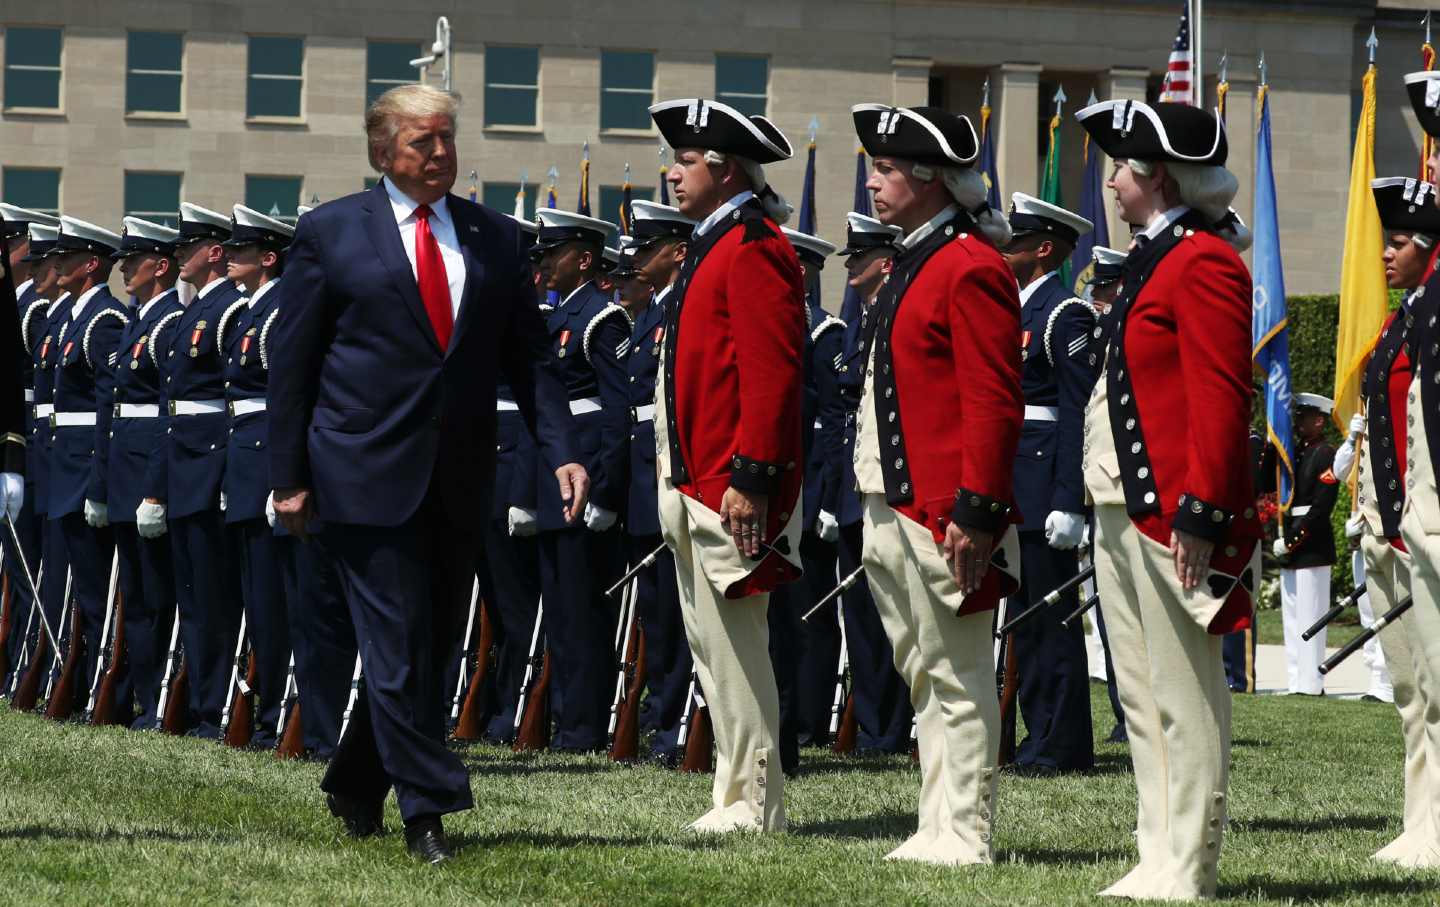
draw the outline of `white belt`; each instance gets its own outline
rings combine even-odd
[[[600,412],[602,408],[600,398],[595,397],[573,400],[569,402],[570,409],[573,415],[577,415],[591,413]]]
[[[227,412],[226,402],[222,399],[208,399],[204,400],[173,400],[169,402],[168,411],[170,415],[175,416],[214,414]]]
[[[51,427],[96,426],[96,414],[91,410],[90,412],[61,412],[53,413],[50,417]]]
[[[266,411],[267,405],[266,398],[256,397],[230,401],[228,407],[230,414],[237,417],[253,413]]]
[[[54,413],[54,408],[52,403],[35,404],[34,418],[39,419],[43,419],[51,417]]]
[[[496,404],[496,412],[518,412],[519,408],[517,402],[511,400],[497,399]]]
[[[35,393],[33,388],[24,388],[24,401],[27,403],[33,403],[35,398]]]
[[[1307,515],[1311,509],[1311,505],[1302,505],[1289,508],[1289,516],[1299,517]]]
[[[114,414],[118,418],[157,418],[160,414],[160,408],[158,404],[147,404],[117,403]]]
[[[1027,421],[1036,421],[1053,422],[1058,421],[1059,412],[1058,407],[1048,406],[1038,406],[1026,405],[1024,409],[1024,419]]]
[[[632,407],[632,420],[637,423],[644,422],[653,422],[655,411],[655,404],[647,404],[639,406]]]

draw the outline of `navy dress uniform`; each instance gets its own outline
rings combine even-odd
[[[895,668],[893,652],[867,582],[861,581],[842,594],[843,617],[857,730],[856,751],[895,754],[909,751],[913,714],[907,685]],[[857,433],[857,416],[864,383],[863,336],[871,315],[873,300],[863,300],[860,316],[844,326],[842,358],[838,379],[844,408],[843,461],[836,515],[840,526],[838,573],[843,579],[862,567],[863,531],[863,509],[854,472],[854,449]],[[853,212],[847,214],[847,245],[836,254],[843,256],[867,254],[881,248],[891,256],[899,251],[903,231],[869,216]]]
[[[191,682],[190,731],[203,738],[218,738],[241,615],[238,563],[227,540],[220,500],[230,420],[226,410],[223,351],[218,344],[220,323],[233,318],[244,305],[241,289],[228,279],[216,278],[204,285],[180,315],[157,325],[153,335],[162,376],[164,434],[159,436],[154,473],[145,497],[161,500],[173,555],[183,644]],[[231,218],[190,203],[181,203],[178,246],[182,250],[197,242],[219,242],[231,237]],[[137,511],[137,525],[145,518]]]
[[[78,693],[88,690],[97,670],[114,542],[104,510],[106,479],[96,455],[99,438],[108,435],[112,418],[113,370],[122,331],[131,317],[102,280],[69,302],[69,320],[60,330],[54,378],[48,512],[51,520],[58,522],[73,576],[73,600],[79,616],[80,639],[71,638],[70,647],[80,645],[85,657]],[[55,252],[60,255],[89,254],[107,260],[122,243],[118,235],[95,225],[63,215]]]
[[[569,751],[594,751],[605,748],[615,656],[612,645],[617,610],[603,593],[623,571],[622,539],[614,524],[624,506],[629,413],[628,381],[623,361],[629,350],[631,325],[624,310],[590,280],[569,293],[547,317],[556,372],[565,385],[577,429],[577,447],[593,485],[583,524],[566,525],[558,488],[548,471],[538,472],[536,494],[545,637],[552,660],[551,712],[554,720],[553,749]],[[547,252],[573,242],[583,242],[601,249],[613,228],[604,221],[546,208],[536,211],[541,230],[529,257],[538,262]]]
[[[275,745],[291,653],[291,637],[283,569],[285,538],[276,535],[266,516],[266,505],[270,490],[268,452],[269,428],[266,397],[273,326],[277,315],[281,277],[275,276],[225,311],[217,328],[216,344],[223,358],[225,399],[230,421],[222,482],[225,522],[238,562],[247,632],[256,666],[255,692],[258,700],[252,743],[259,748]],[[255,246],[281,254],[295,233],[291,226],[240,204],[233,208],[231,235],[223,244],[231,248]]]
[[[36,471],[33,420],[35,393],[33,352],[36,347],[31,338],[37,321],[42,320],[51,303],[38,294],[33,276],[15,286],[18,320],[22,345],[26,354],[19,358],[24,404],[22,438],[25,442],[23,487],[24,501],[14,522],[26,562],[32,571],[39,568],[44,519],[36,514]],[[0,551],[4,551],[4,569],[10,579],[9,588],[18,625],[9,635],[7,663],[13,670],[25,640],[24,627],[30,613],[32,596],[28,584],[21,577],[21,565],[11,539],[6,532],[0,539]],[[31,242],[31,229],[37,227],[58,232],[59,218],[0,202],[7,247],[13,252],[18,244]],[[23,259],[27,264],[38,263],[37,246],[32,243]],[[8,677],[0,677],[0,692],[9,690]]]
[[[652,756],[665,763],[676,763],[680,759],[679,736],[694,665],[683,627],[673,553],[665,546],[660,532],[655,439],[655,394],[667,320],[667,306],[673,297],[673,284],[657,289],[649,305],[635,316],[626,364],[630,414],[626,525],[628,562],[636,564],[659,549],[654,563],[637,574],[637,608],[645,645],[647,691],[642,715],[654,734],[650,743]],[[633,204],[632,238],[624,250],[628,261],[656,243],[672,239],[689,240],[696,223],[672,207],[637,199]]]
[[[127,673],[138,709],[132,728],[154,728],[167,648],[176,604],[173,562],[168,538],[142,538],[137,531],[136,514],[145,490],[160,467],[156,453],[162,439],[160,362],[154,342],[158,325],[176,320],[184,309],[173,287],[139,304],[121,333],[113,371],[112,421],[109,433],[101,437],[97,453],[107,481],[107,507],[119,558],[119,587],[123,594]],[[120,248],[112,256],[118,261],[134,255],[156,255],[173,259],[178,230],[141,219],[126,216]]]
[[[805,466],[802,500],[803,521],[799,547],[804,572],[795,582],[779,587],[772,595],[768,617],[770,624],[770,648],[780,694],[782,762],[787,773],[798,769],[798,746],[821,744],[827,739],[840,649],[839,610],[801,622],[800,617],[836,584],[838,522],[835,517],[842,472],[844,407],[839,392],[838,373],[842,357],[844,322],[826,313],[819,303],[818,292],[807,293],[802,410],[802,454]],[[817,237],[782,227],[797,254],[809,287],[815,286],[826,259],[837,251],[836,246]]]
[[[1021,288],[1022,389],[1025,399],[1025,415],[1014,470],[1015,499],[1023,519],[1020,529],[1022,583],[1016,602],[1036,602],[1078,573],[1077,548],[1084,527],[1086,510],[1081,465],[1085,405],[1100,370],[1089,359],[1097,317],[1092,306],[1070,293],[1057,268]],[[1078,593],[1072,591],[1057,606],[1049,607],[1013,631],[1018,670],[1017,700],[1028,734],[1016,750],[1015,765],[1019,770],[1086,771],[1094,765],[1087,650],[1079,621],[1067,629],[1059,622],[1079,605]],[[1072,248],[1094,225],[1076,214],[1022,193],[1014,193],[1009,221],[1016,240],[1037,234]]]

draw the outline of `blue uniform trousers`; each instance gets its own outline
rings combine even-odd
[[[332,757],[339,737],[343,713],[348,700],[357,648],[354,631],[336,567],[325,547],[322,536],[313,536],[307,543],[289,536],[279,538],[285,582],[290,642],[294,657],[305,751],[325,760]]]
[[[136,716],[130,727],[136,729],[151,729],[156,724],[159,693],[162,683],[169,638],[176,605],[173,564],[169,541],[165,538],[146,539],[139,536],[134,523],[114,523],[113,527],[120,568],[120,584],[124,597],[125,646],[129,680],[136,705]]]
[[[544,608],[543,626],[552,665],[550,704],[554,725],[551,749],[566,751],[597,751],[606,749],[609,712],[612,703],[618,667],[613,646],[618,616],[618,603],[603,594],[620,577],[623,560],[621,532],[615,528],[599,534],[580,527],[539,532],[540,573]]]
[[[109,528],[95,529],[87,524],[82,513],[71,513],[60,517],[59,524],[72,571],[72,600],[80,618],[80,640],[71,640],[70,646],[80,644],[83,655],[82,669],[78,672],[75,690],[77,708],[83,709],[94,681],[101,652],[101,641],[106,614],[106,599],[114,550],[113,534]]]
[[[1255,680],[1255,633],[1252,628],[1227,634],[1222,639],[1222,653],[1227,683],[1233,692],[1255,693],[1256,689]]]
[[[1010,642],[1015,645],[1019,680],[1017,698],[1028,735],[1016,750],[1016,764],[1045,766],[1065,771],[1088,770],[1094,763],[1087,657],[1082,626],[1078,620],[1067,630],[1060,622],[1080,604],[1075,590],[1014,630]],[[1042,532],[1021,532],[1022,585],[1014,601],[1029,603],[1039,600],[1079,572],[1076,552],[1051,549]]]
[[[540,600],[540,573],[538,540],[534,537],[509,536],[507,520],[493,517],[485,526],[482,589],[492,628],[494,660],[488,667],[485,738],[506,744],[513,741],[515,714]],[[480,653],[482,658],[489,658],[491,653]]]
[[[663,548],[652,565],[637,574],[637,609],[645,644],[646,691],[642,706],[642,728],[653,732],[651,754],[664,761],[681,757],[678,741],[693,662],[682,619],[674,558],[669,548]],[[630,563],[637,563],[662,544],[661,535],[627,536]]]
[[[856,751],[894,754],[909,752],[913,713],[907,686],[894,667],[893,651],[880,619],[864,576],[842,595],[848,654],[857,728]],[[858,522],[841,527],[838,572],[842,579],[861,566],[863,524]]]
[[[290,632],[286,606],[282,548],[286,539],[276,536],[265,517],[228,524],[232,537],[232,550],[237,552],[246,625],[256,666],[256,709],[252,744],[258,747],[273,747],[277,740],[277,727],[282,706],[291,650]]]
[[[208,739],[218,739],[234,656],[242,609],[237,560],[229,549],[222,512],[217,509],[169,520],[168,528],[175,571],[176,593],[180,611],[182,643],[190,682],[190,710],[186,726],[192,735]]]
[[[1118,691],[1115,671],[1109,646],[1102,601],[1090,612],[1096,622],[1097,629],[1102,641],[1106,671],[1108,695],[1115,721],[1115,725],[1108,738],[1110,742],[1128,742],[1125,718]]]
[[[469,809],[473,804],[466,767],[445,742],[444,662],[437,655],[450,650],[463,622],[475,574],[476,533],[445,520],[442,506],[432,493],[414,516],[398,527],[379,527],[326,523],[322,541],[336,566],[359,647],[364,679],[347,731],[338,744],[321,788],[365,804],[381,802],[393,786],[403,820]]]

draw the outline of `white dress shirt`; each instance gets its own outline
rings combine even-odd
[[[1022,309],[1046,281],[1058,275],[1060,271],[1056,270],[1047,273],[1034,280],[1020,291],[1020,300]]]
[[[71,316],[72,321],[79,317],[88,303],[106,284],[98,284],[81,294],[71,307]]]
[[[1149,240],[1155,239],[1191,210],[1189,206],[1180,205],[1153,216],[1142,233]]]
[[[430,229],[439,246],[449,286],[452,317],[457,320],[465,286],[466,270],[463,255],[459,247],[455,225],[448,208],[447,199],[443,197],[431,205]],[[389,197],[403,246],[417,281],[418,274],[415,244],[417,218],[414,213],[419,204],[399,190],[387,179],[381,180]]]
[[[958,214],[959,210],[957,205],[952,204],[947,206],[939,213],[905,237],[901,242],[906,249],[912,249],[937,229],[951,220]]]
[[[692,236],[698,238],[706,234],[718,223],[728,217],[736,209],[754,197],[754,193],[749,190],[744,190],[729,199],[697,225],[694,229]]]
[[[140,306],[136,318],[140,320],[144,319],[149,311],[158,303],[167,297],[177,293],[176,289],[172,287],[157,295],[147,302]]]
[[[280,278],[275,278],[267,282],[258,288],[247,300],[248,307],[253,308],[267,292],[278,284]]]
[[[15,294],[18,300],[32,285],[34,281],[33,278],[26,280],[15,288]]]

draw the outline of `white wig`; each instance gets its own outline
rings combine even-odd
[[[762,165],[745,157],[734,154],[733,158],[747,177],[766,214],[779,225],[787,223],[794,209],[777,191],[770,187],[766,179]],[[704,155],[705,163],[723,165],[731,156],[715,150],[705,150]]]
[[[989,206],[987,199],[988,191],[982,175],[973,169],[953,167],[936,167],[917,163],[912,166],[911,175],[922,181],[929,182],[939,175],[951,196],[975,221],[978,228],[998,249],[1008,245],[1013,235],[1010,225],[1002,213]]]

